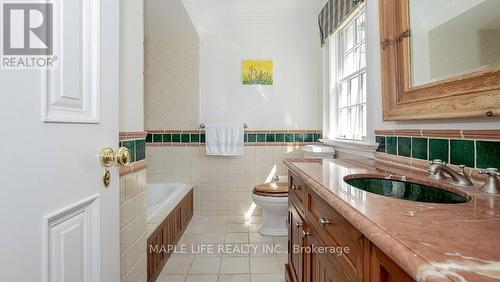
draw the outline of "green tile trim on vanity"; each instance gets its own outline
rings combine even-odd
[[[419,137],[400,136],[390,135],[391,136],[376,135],[376,141],[379,145],[378,152],[424,160],[429,160],[440,159],[455,165],[465,165],[472,168],[487,168],[491,167],[500,169],[500,140],[493,140],[489,141],[473,139],[443,138]]]
[[[322,138],[322,134],[317,130],[304,130],[303,132],[280,130],[275,131],[271,130],[267,131],[245,131],[244,142],[247,143],[317,143]],[[191,144],[193,143],[198,144],[205,143],[205,136],[204,131],[187,131],[180,130],[178,131],[166,131],[162,132],[155,131],[148,133],[145,142],[148,143],[180,143]]]
[[[398,137],[398,153],[400,156],[411,157],[412,149],[412,143],[411,138],[407,137]]]
[[[429,142],[427,138],[412,138],[412,156],[413,158],[424,159],[424,160],[428,159],[428,142]]]
[[[468,167],[475,167],[475,146],[473,140],[450,140],[450,163],[457,165],[465,165]]]
[[[500,142],[482,141],[476,141],[476,152],[477,156],[476,161],[476,166],[480,168],[500,168]]]

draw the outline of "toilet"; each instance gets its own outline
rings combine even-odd
[[[253,200],[256,205],[262,208],[262,224],[259,230],[259,234],[266,236],[288,236],[287,225],[288,192],[288,182],[272,182],[256,185],[254,188],[252,195]]]

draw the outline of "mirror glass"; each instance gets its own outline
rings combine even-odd
[[[412,86],[418,86],[478,71],[500,65],[500,0],[410,0],[411,54],[411,60]]]

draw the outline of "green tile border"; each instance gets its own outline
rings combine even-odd
[[[131,156],[131,162],[136,162],[142,160],[146,158],[146,148],[147,138],[145,139],[125,140],[119,141],[119,147],[125,147],[130,150]]]
[[[269,131],[246,131],[245,133],[244,140],[245,144],[260,143],[318,143],[322,136],[322,134],[317,132],[317,130],[298,132],[282,130],[277,130],[275,131],[271,130]],[[148,144],[170,143],[199,144],[205,143],[205,136],[204,131],[195,132],[178,130],[180,131],[167,131],[168,133],[155,132],[147,134],[145,141]]]
[[[471,168],[486,168],[491,167],[500,169],[500,140],[457,139],[424,137],[392,136],[376,135],[376,142],[380,144],[377,152],[407,157],[411,157],[415,159],[426,160],[440,159],[455,165],[465,165]]]

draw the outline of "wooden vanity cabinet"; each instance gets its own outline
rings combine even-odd
[[[373,245],[370,245],[370,274],[369,282],[396,282],[415,281],[396,264],[386,255],[383,252]]]
[[[288,246],[289,256],[288,263],[285,268],[286,280],[290,282],[357,281],[383,282],[396,281],[414,281],[410,276],[372,243],[346,219],[294,174],[290,172],[289,177],[290,192],[289,201],[288,226],[289,231]],[[336,253],[324,253],[311,251],[320,247],[335,247]],[[348,251],[340,252],[340,248],[348,247]],[[294,184],[296,189],[291,189]]]

